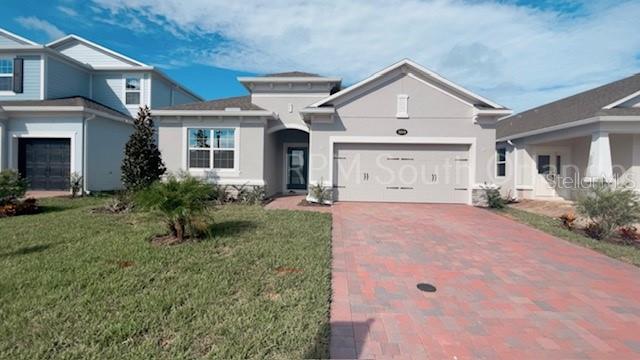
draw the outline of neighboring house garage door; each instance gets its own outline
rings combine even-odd
[[[446,203],[467,203],[469,199],[469,145],[431,144],[334,144],[334,189],[337,201],[423,202]]]
[[[56,139],[34,138],[32,139],[19,139],[19,172],[28,180],[30,189],[39,190],[69,190],[70,164],[70,139]]]

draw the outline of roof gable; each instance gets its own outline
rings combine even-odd
[[[429,83],[457,98],[479,108],[505,109],[504,107],[478,95],[446,79],[432,71],[425,68],[409,59],[405,59],[378,72],[363,80],[311,105],[310,107],[317,107],[335,103],[342,99],[347,98],[349,94],[355,93],[359,90],[365,90],[369,87],[383,81],[387,78],[395,76],[399,73],[405,73]]]
[[[89,65],[95,68],[114,66],[129,66],[133,67],[140,66],[147,66],[147,65],[124,55],[87,40],[76,35],[69,35],[60,39],[47,44],[47,46],[81,62]]]
[[[638,111],[636,107],[628,110],[619,107],[636,96],[640,90],[640,73],[632,76],[561,99],[523,112],[506,118],[499,121],[497,129],[497,138],[514,137],[520,134],[543,130],[555,126],[603,115],[624,114],[632,114]]]
[[[10,32],[1,28],[0,29],[0,46],[5,46],[28,45],[39,45],[32,41]]]

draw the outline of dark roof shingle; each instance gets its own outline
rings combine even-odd
[[[495,137],[500,138],[545,128],[601,115],[637,115],[640,111],[634,108],[628,109],[618,108],[603,110],[602,108],[640,90],[640,73],[563,99],[562,99],[523,112],[506,118],[499,121]]]
[[[49,106],[54,107],[73,106],[84,107],[98,111],[102,111],[108,114],[121,117],[132,118],[130,115],[90,99],[80,96],[72,97],[54,99],[38,100],[22,100],[0,101],[0,106]]]
[[[162,110],[224,110],[228,108],[238,108],[241,110],[266,110],[250,102],[252,97],[248,96],[241,96],[218,99],[203,102],[199,102],[177,105],[160,109]]]

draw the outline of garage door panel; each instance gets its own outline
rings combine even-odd
[[[69,188],[70,168],[70,139],[31,138],[19,139],[19,173],[26,178],[29,184],[29,189],[40,190],[66,190]]]
[[[468,145],[402,144],[336,144],[334,162],[334,179],[336,199],[340,201],[369,201],[467,203],[468,198]]]

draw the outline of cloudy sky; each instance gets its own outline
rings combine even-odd
[[[140,60],[163,68],[167,73],[208,99],[243,94],[245,90],[235,82],[235,76],[293,70],[298,70],[343,77],[345,84],[351,84],[403,58],[410,58],[473,91],[519,111],[617,79],[640,72],[640,0],[539,0],[423,0],[301,1],[279,0],[262,1],[168,0],[55,0],[44,2],[29,0],[4,0],[0,26],[36,41],[44,43],[68,33],[74,33]]]

